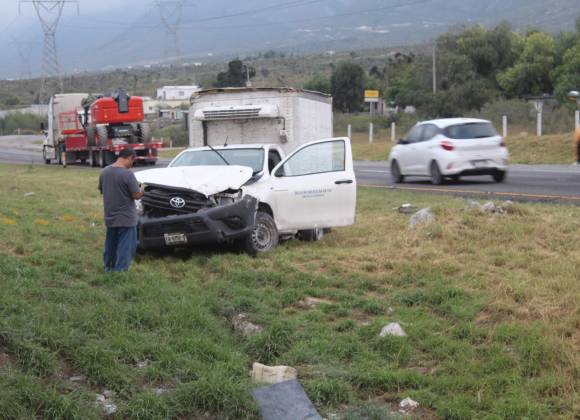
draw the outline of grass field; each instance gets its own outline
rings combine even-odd
[[[407,395],[420,403],[416,418],[474,419],[572,419],[580,416],[578,393],[580,366],[580,249],[577,244],[580,221],[580,208],[544,205],[515,205],[507,215],[487,215],[465,210],[465,200],[361,188],[356,226],[334,231],[320,243],[286,242],[267,256],[255,259],[228,249],[139,257],[128,275],[105,275],[100,268],[103,229],[96,171],[68,169],[66,179],[59,168],[0,166],[2,204],[0,215],[0,414],[2,418],[92,419],[103,415],[94,404],[95,394],[107,389],[115,392],[116,418],[145,419],[184,418],[255,418],[257,414],[249,393],[254,386],[247,375],[253,361],[294,366],[308,394],[323,415],[338,414],[344,419],[389,418],[388,409]],[[408,217],[391,209],[405,202],[431,207],[438,220],[433,226],[409,230]],[[234,333],[229,319],[240,312],[266,329],[251,339]],[[387,322],[399,322],[408,334],[408,338],[378,338],[381,329]],[[329,303],[308,310],[298,303],[306,297],[320,297]],[[85,380],[70,382],[70,376],[85,376]],[[157,396],[160,387],[168,392]]]
[[[540,137],[525,135],[509,136],[506,141],[510,154],[512,163],[531,164],[572,164],[576,158],[575,146],[572,133],[566,134],[548,135]],[[387,159],[392,145],[390,138],[390,130],[378,130],[375,134],[374,142],[369,144],[368,133],[352,133],[353,155],[355,160],[361,160],[378,161]],[[161,151],[161,157],[171,158],[177,155],[182,149]],[[338,137],[346,133],[336,133]]]

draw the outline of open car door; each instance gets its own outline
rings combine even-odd
[[[349,138],[334,138],[310,143],[299,148],[283,161],[274,169],[273,186],[276,223],[279,231],[302,230],[353,225],[355,219],[356,203],[356,181],[353,165],[351,145]]]

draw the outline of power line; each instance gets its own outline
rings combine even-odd
[[[162,24],[165,30],[164,59],[177,58],[181,56],[179,41],[179,31],[183,16],[183,0],[157,0],[155,3],[158,9]]]

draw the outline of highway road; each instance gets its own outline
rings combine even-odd
[[[506,181],[500,184],[494,183],[490,176],[472,177],[464,178],[457,182],[451,182],[441,186],[432,186],[427,178],[409,178],[402,184],[393,184],[389,170],[386,162],[362,162],[354,162],[358,185],[395,190],[402,190],[412,192],[425,192],[452,195],[511,199],[521,201],[539,201],[562,202],[580,205],[580,166],[564,165],[511,165]],[[7,136],[0,138],[0,163],[43,164],[41,153],[41,146],[42,136]],[[160,165],[167,164],[170,159],[161,159]]]

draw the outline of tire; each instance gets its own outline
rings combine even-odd
[[[108,133],[107,126],[97,126],[96,130],[98,139],[98,145],[101,147],[105,147],[107,146],[108,138]]]
[[[506,171],[497,170],[492,176],[494,181],[497,183],[501,183],[504,182],[507,174]]]
[[[320,241],[324,238],[325,232],[326,231],[322,228],[314,228],[316,229],[305,230],[299,231],[299,239],[306,242],[316,242]]]
[[[276,225],[273,218],[267,213],[258,211],[256,217],[256,223],[254,231],[249,235],[241,240],[241,245],[243,250],[253,256],[268,252],[275,248],[279,241],[279,236]]]
[[[110,165],[111,164],[109,156],[110,152],[106,150],[100,150],[98,153],[98,165],[100,168],[104,168]]]
[[[436,161],[432,161],[430,167],[431,183],[434,185],[442,185],[444,182],[444,178],[442,174]]]
[[[89,160],[88,158],[89,166],[92,167],[97,167],[98,165],[96,154],[97,153],[93,151],[89,151]]]
[[[96,139],[97,134],[94,126],[87,126],[86,130],[87,144],[89,147],[93,147],[97,146],[97,137]]]
[[[139,130],[141,142],[145,144],[151,143],[152,137],[152,132],[150,124],[146,122],[142,122],[140,125],[140,130]]]
[[[43,146],[43,159],[45,163],[45,164],[50,165],[51,163],[51,159],[48,155],[47,148],[47,146]]]
[[[401,172],[400,167],[397,161],[393,160],[391,164],[391,175],[394,183],[403,183],[404,181],[404,177]]]

